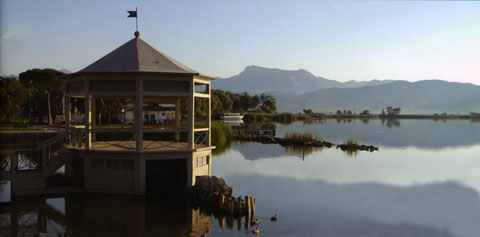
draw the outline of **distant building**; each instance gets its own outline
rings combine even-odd
[[[387,115],[398,115],[400,113],[401,109],[398,107],[399,108],[394,108],[391,106],[390,106],[386,108],[387,110]]]

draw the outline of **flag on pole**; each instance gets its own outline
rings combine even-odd
[[[134,11],[127,11],[129,15],[127,16],[129,17],[133,17],[137,18],[137,11],[136,10]]]
[[[138,37],[139,37],[138,26],[138,17],[137,12],[138,14],[138,10],[136,7],[135,11],[127,11],[129,15],[128,14],[128,18],[136,18],[136,29],[135,36]]]
[[[136,10],[134,11],[127,11],[129,15],[127,16],[130,17],[135,17],[136,19],[137,15],[137,11]]]

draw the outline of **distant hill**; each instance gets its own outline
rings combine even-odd
[[[68,74],[73,73],[69,70],[65,69],[59,69],[61,70],[57,70],[66,74]]]
[[[402,113],[440,113],[444,112],[453,113],[467,113],[473,111],[480,111],[480,86],[467,83],[455,83],[438,80],[425,80],[417,82],[397,81],[386,84],[375,86],[367,86],[356,88],[336,88],[322,89],[299,95],[294,97],[284,94],[276,93],[278,111],[299,112],[304,108],[309,108],[319,112],[333,112],[337,110],[350,110],[358,113],[365,109],[375,113],[381,112],[382,108],[389,106],[402,107]]]
[[[277,111],[282,112],[301,112],[305,107],[317,112],[334,112],[338,110],[349,110],[359,113],[365,109],[369,110],[373,113],[380,113],[382,109],[389,106],[400,107],[403,113],[457,113],[480,112],[480,86],[467,83],[454,83],[438,80],[426,80],[414,82],[392,80],[352,81],[341,82],[316,76],[305,70],[286,70],[265,68],[257,66],[248,66],[238,75],[216,81],[212,85],[213,89],[220,89],[235,92],[242,92],[246,91],[251,94],[268,93],[274,95],[277,99]]]
[[[18,78],[18,75],[12,74],[8,75],[4,74],[5,75],[1,75],[0,77],[5,78]]]
[[[392,82],[392,80],[384,81],[376,80],[368,82],[363,82],[351,81],[344,83],[319,77],[303,69],[295,70],[286,70],[265,68],[257,66],[248,66],[238,75],[216,81],[212,84],[214,89],[220,89],[235,92],[242,92],[246,91],[252,94],[255,94],[267,92],[275,92],[295,94],[300,94],[320,89],[333,88],[349,88],[383,84]]]
[[[390,83],[396,81],[394,80],[375,80],[377,79],[370,81],[358,81],[352,80],[342,83],[346,88],[357,88],[367,86],[376,86],[385,84]]]

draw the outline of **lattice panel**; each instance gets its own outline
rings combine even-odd
[[[195,132],[195,144],[198,145],[208,145],[207,143],[208,131],[198,131],[200,132]]]
[[[10,154],[1,154],[0,161],[0,170],[5,171],[11,171],[11,159]]]
[[[40,165],[40,163],[38,157],[35,153],[31,152],[18,152],[17,155],[17,170],[35,170],[39,169]]]

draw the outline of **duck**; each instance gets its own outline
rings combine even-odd
[[[256,219],[252,219],[251,221],[251,225],[258,225],[259,224],[259,220],[257,217]]]
[[[256,229],[253,230],[254,235],[255,234],[259,234],[261,232],[257,226]]]
[[[278,221],[278,217],[276,213],[272,218],[271,216],[271,221],[274,222]]]

